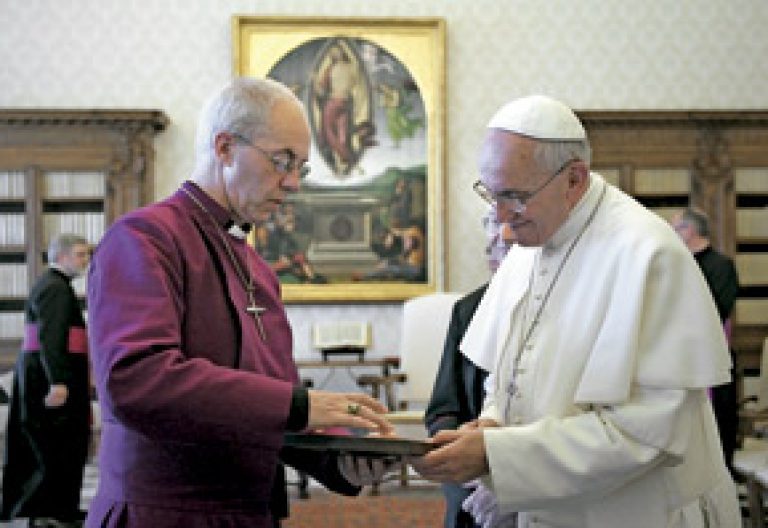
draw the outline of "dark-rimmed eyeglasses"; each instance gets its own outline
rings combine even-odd
[[[294,171],[298,171],[299,178],[302,179],[306,177],[310,171],[310,165],[306,162],[300,163],[296,154],[290,149],[283,149],[275,151],[269,151],[251,142],[242,135],[233,133],[232,136],[242,143],[253,148],[264,155],[272,164],[277,172],[283,175],[288,175]]]
[[[527,204],[531,199],[541,191],[573,162],[578,160],[575,157],[567,161],[538,187],[531,191],[520,191],[507,189],[496,192],[491,191],[481,180],[477,180],[473,185],[475,192],[485,201],[493,207],[498,207],[500,203],[511,209],[514,213],[521,214],[526,210]]]

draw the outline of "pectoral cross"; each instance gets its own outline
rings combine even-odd
[[[517,378],[518,373],[517,370],[517,364],[514,364],[511,376],[505,387],[506,397],[506,401],[504,407],[504,417],[506,422],[510,423],[510,415],[512,408],[513,399],[518,391]]]
[[[264,307],[256,305],[255,298],[252,290],[248,291],[249,304],[246,308],[246,312],[253,316],[257,326],[258,331],[262,339],[262,340],[266,342],[266,333],[261,319],[261,315],[268,310]]]

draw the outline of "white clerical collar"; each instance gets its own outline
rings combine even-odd
[[[560,248],[567,242],[573,239],[583,228],[597,204],[600,198],[602,189],[606,184],[602,177],[596,173],[590,172],[589,187],[581,198],[573,208],[565,222],[543,246],[544,250],[549,252],[556,251]]]
[[[76,276],[66,270],[60,265],[57,263],[49,263],[48,267],[57,271],[66,277],[72,279]]]
[[[241,239],[245,239],[251,228],[251,224],[244,224],[240,225],[235,223],[231,220],[230,220],[225,224],[225,228],[230,235],[236,238]]]

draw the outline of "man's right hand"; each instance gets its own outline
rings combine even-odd
[[[49,391],[44,400],[45,407],[54,408],[62,406],[66,403],[68,396],[68,389],[66,385],[62,384],[55,384],[50,386]]]
[[[394,434],[394,427],[385,417],[387,409],[381,402],[367,395],[360,393],[338,393],[309,389],[308,393],[309,399],[309,410],[308,429],[319,429],[338,426],[367,429],[384,436],[390,436]]]
[[[429,480],[444,483],[462,483],[486,475],[490,471],[485,450],[483,431],[479,427],[474,429],[450,430],[441,430],[429,441],[440,446],[420,457],[410,457],[409,462],[419,474]]]

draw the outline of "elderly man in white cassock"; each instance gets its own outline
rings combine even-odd
[[[478,487],[463,505],[482,526],[598,528],[738,527],[740,517],[735,487],[725,466],[706,388],[729,381],[730,359],[713,300],[692,256],[666,222],[590,171],[590,147],[584,128],[573,112],[559,101],[533,95],[507,104],[491,119],[480,157],[480,175],[474,189],[495,207],[499,221],[511,224],[518,242],[495,275],[461,344],[462,353],[491,374],[480,419],[458,431],[442,431],[433,440],[444,445],[411,462],[424,477],[443,482],[473,482]]]

